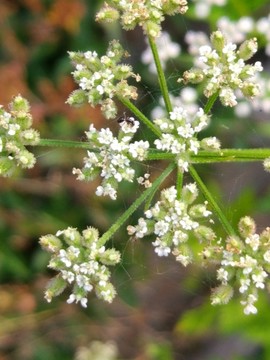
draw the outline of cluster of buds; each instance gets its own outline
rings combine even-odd
[[[225,37],[221,31],[217,31],[211,34],[211,46],[207,45],[201,46],[199,49],[201,67],[195,68],[185,72],[182,79],[178,81],[184,80],[184,83],[199,83],[205,80],[204,94],[207,98],[218,93],[220,100],[223,105],[232,107],[238,104],[235,93],[238,88],[246,98],[252,98],[259,95],[259,86],[255,78],[256,74],[263,70],[261,62],[257,61],[254,65],[245,64],[245,61],[249,60],[257,51],[258,46],[255,38],[247,40],[241,44],[238,50],[236,45],[227,41]]]
[[[205,128],[206,128],[209,122],[209,117],[204,112],[201,107],[192,117],[183,107],[175,107],[171,113],[169,119],[163,118],[154,120],[155,124],[160,128],[162,134],[160,139],[155,140],[155,145],[158,150],[164,150],[176,155],[178,166],[181,171],[188,171],[188,167],[191,154],[197,154],[199,149],[202,148],[208,150],[216,150],[220,148],[220,143],[216,137],[203,138],[200,142],[197,138],[197,134]]]
[[[9,112],[5,111],[1,105],[0,108],[0,174],[3,176],[10,176],[15,171],[16,167],[27,168],[32,168],[34,165],[36,160],[33,154],[27,150],[25,146],[38,144],[40,137],[38,131],[31,128],[32,122],[32,117],[29,112],[30,108],[27,100],[22,97],[23,96],[17,95],[9,105]]]
[[[118,138],[114,137],[110,129],[108,128],[97,131],[92,123],[86,135],[93,149],[93,151],[88,150],[88,156],[84,158],[84,166],[82,170],[75,168],[73,170],[73,174],[76,174],[78,180],[85,180],[90,181],[100,174],[103,179],[101,184],[96,191],[96,195],[101,196],[109,195],[111,199],[115,200],[117,196],[117,192],[118,184],[123,180],[132,182],[136,171],[131,166],[131,160],[142,161],[146,158],[149,146],[148,141],[137,141],[130,143],[139,126],[139,122],[129,117],[128,120],[122,121],[120,123],[121,130],[119,132]]]
[[[120,253],[113,248],[106,250],[102,243],[100,245],[98,230],[90,227],[80,233],[76,228],[68,228],[62,231],[58,231],[55,235],[46,235],[41,237],[40,244],[44,249],[52,254],[48,267],[49,267],[60,273],[49,282],[45,295],[46,301],[51,302],[52,298],[62,293],[67,286],[73,285],[72,292],[66,303],[80,302],[83,307],[87,307],[87,295],[94,289],[97,297],[110,303],[115,296],[116,292],[114,286],[109,282],[111,274],[107,266],[113,266],[120,262]]]
[[[237,283],[241,297],[241,303],[244,307],[244,311],[245,315],[258,313],[255,304],[258,299],[258,290],[268,288],[270,284],[268,275],[270,270],[270,227],[266,228],[261,234],[256,234],[256,226],[254,220],[247,216],[241,219],[238,226],[240,237],[236,236],[229,236],[226,240],[225,249],[221,246],[207,248],[202,252],[205,260],[209,259],[210,263],[215,258],[221,265],[217,271],[217,278],[222,284],[213,290],[212,297],[212,304],[223,304],[229,301],[233,294],[233,289],[230,284]]]
[[[98,13],[96,17],[96,21],[101,21],[112,22],[116,20],[120,17],[122,27],[126,30],[134,29],[137,25],[141,26],[146,34],[155,38],[160,35],[161,27],[161,23],[164,19],[164,15],[173,15],[177,13],[183,14],[188,10],[187,0],[144,0],[140,1],[136,0],[107,0],[104,6]]]
[[[160,200],[151,208],[145,212],[145,218],[140,218],[136,226],[129,225],[127,229],[129,234],[138,238],[142,238],[148,235],[152,234],[156,237],[153,243],[156,253],[160,256],[167,256],[171,253],[176,256],[176,260],[186,266],[192,262],[193,256],[192,249],[188,241],[192,233],[201,241],[211,241],[215,239],[215,235],[211,228],[205,225],[200,225],[199,221],[205,220],[209,220],[211,213],[207,208],[207,201],[203,204],[193,204],[198,195],[198,190],[195,184],[191,183],[184,186],[182,190],[180,199],[177,198],[177,192],[175,186],[162,190]]]
[[[84,103],[88,103],[94,107],[101,104],[101,109],[104,115],[107,119],[114,118],[117,113],[117,107],[113,98],[119,96],[123,98],[136,100],[137,96],[137,91],[136,87],[129,85],[126,79],[130,77],[135,77],[136,81],[140,81],[140,76],[133,73],[130,65],[119,63],[124,56],[128,56],[118,41],[114,40],[109,45],[106,55],[99,57],[95,51],[79,52],[69,52],[69,56],[75,66],[75,71],[72,73],[76,82],[80,88],[71,93],[67,101],[69,105],[80,105]]]

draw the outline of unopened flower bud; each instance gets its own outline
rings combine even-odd
[[[116,292],[114,286],[110,283],[106,283],[105,286],[103,286],[98,284],[95,288],[95,290],[97,297],[101,299],[110,303],[112,302],[116,294]]]
[[[99,256],[99,260],[105,265],[112,266],[110,265],[115,265],[120,262],[121,258],[120,252],[113,248],[107,250]]]
[[[211,295],[211,303],[212,305],[216,305],[227,304],[232,297],[233,295],[233,289],[230,285],[226,284],[222,284],[214,289]]]
[[[257,51],[258,50],[258,46],[257,39],[255,38],[244,41],[240,46],[238,52],[238,56],[245,61],[250,59]]]
[[[99,235],[98,229],[91,227],[86,228],[88,229],[83,230],[82,234],[83,236],[82,243],[86,246],[90,245],[98,241]]]
[[[217,52],[221,53],[223,49],[225,44],[225,40],[224,36],[221,31],[216,31],[212,33],[210,39],[213,46],[217,51]]]
[[[200,145],[201,143],[201,148],[205,150],[211,151],[212,150],[219,150],[221,146],[220,140],[215,137],[209,137],[201,140]]]
[[[16,95],[18,96],[15,96],[10,104],[10,110],[16,113],[25,113],[29,112],[30,108],[28,101],[20,95]]]
[[[246,217],[241,218],[238,225],[238,229],[241,236],[244,238],[248,237],[254,234],[255,234],[256,229],[256,225],[254,220],[250,217],[248,216],[244,216]]]
[[[66,281],[60,276],[57,276],[52,279],[49,282],[47,286],[47,289],[45,293],[45,299],[50,303],[53,297],[60,295],[65,289],[67,285]]]
[[[61,249],[63,245],[62,244],[61,240],[57,237],[53,235],[49,234],[41,237],[39,242],[42,247],[47,251],[52,252],[50,253],[55,253]]]

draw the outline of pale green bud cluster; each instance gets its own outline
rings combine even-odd
[[[0,108],[0,175],[5,176],[10,176],[15,171],[16,167],[25,168],[29,169],[33,167],[36,161],[36,160],[33,154],[27,150],[25,146],[38,144],[40,137],[38,131],[31,128],[32,122],[32,117],[29,112],[30,108],[27,100],[22,97],[23,96],[17,95],[9,105],[9,112],[5,111],[1,105]]]
[[[225,249],[220,246],[207,246],[203,252],[204,259],[208,258],[211,263],[214,259],[219,262],[221,266],[217,269],[217,278],[222,284],[214,289],[212,295],[212,304],[224,304],[229,301],[233,294],[233,285],[237,284],[241,298],[241,303],[244,307],[244,311],[245,315],[258,313],[255,304],[258,299],[258,293],[260,289],[269,289],[270,284],[269,280],[270,262],[270,228],[268,227],[261,234],[256,233],[256,226],[254,220],[247,216],[241,219],[238,226],[240,237],[236,236],[229,236],[226,240]]]
[[[136,226],[128,226],[127,230],[129,235],[134,235],[139,239],[151,234],[155,235],[155,241],[152,243],[158,256],[167,256],[171,253],[175,256],[177,261],[186,266],[192,262],[193,258],[193,252],[188,240],[193,233],[200,241],[211,241],[215,239],[215,235],[211,228],[205,225],[200,225],[200,221],[210,221],[211,212],[207,208],[207,202],[203,204],[193,204],[198,195],[198,190],[195,184],[191,183],[184,186],[180,197],[178,200],[176,188],[173,186],[162,191],[160,200],[151,208],[145,212],[145,218],[140,218]]]
[[[208,115],[204,113],[203,109],[201,107],[192,117],[183,107],[175,107],[168,118],[157,119],[153,121],[160,129],[162,133],[160,139],[155,140],[154,144],[158,150],[164,150],[176,155],[176,158],[179,169],[183,172],[188,171],[188,167],[190,160],[190,155],[197,154],[200,149],[211,150],[218,150],[220,147],[220,143],[216,137],[212,137],[206,138],[201,141],[197,139],[197,134],[208,126],[210,119]]]
[[[72,286],[72,292],[67,301],[68,303],[79,302],[83,307],[87,307],[87,295],[94,289],[97,297],[111,303],[116,293],[114,286],[109,281],[111,274],[107,266],[113,266],[120,262],[121,257],[119,252],[113,248],[105,250],[105,246],[99,243],[99,234],[97,229],[89,227],[81,233],[75,228],[70,227],[62,231],[58,231],[55,236],[50,234],[40,237],[40,245],[47,251],[52,254],[48,267],[59,273],[49,282],[45,295],[46,301],[51,302],[52,298],[62,293],[68,286]]]
[[[80,346],[76,352],[74,360],[117,360],[118,358],[118,350],[116,345],[112,342],[107,342],[103,343],[99,341],[92,341],[89,346]]]
[[[184,72],[183,77],[184,83],[199,83],[205,80],[204,95],[208,97],[218,93],[220,100],[223,105],[232,107],[237,105],[237,101],[235,91],[239,88],[244,96],[251,99],[259,94],[259,85],[256,80],[257,73],[263,70],[261,63],[258,60],[253,66],[244,62],[248,60],[257,52],[258,47],[256,38],[247,40],[240,46],[238,50],[236,45],[227,41],[221,31],[217,31],[211,34],[211,46],[207,45],[202,46],[198,49],[200,54],[199,61],[200,67]]]
[[[100,175],[102,179],[102,184],[96,189],[96,195],[101,196],[108,196],[114,201],[117,197],[117,192],[118,184],[124,180],[129,182],[133,182],[135,171],[131,165],[131,160],[142,161],[147,157],[149,145],[148,141],[137,141],[130,143],[139,126],[139,122],[134,120],[134,118],[129,118],[129,122],[123,120],[120,124],[121,129],[119,133],[118,138],[113,135],[112,131],[108,128],[97,131],[92,123],[86,135],[93,150],[92,151],[88,150],[88,156],[84,158],[84,165],[83,169],[74,168],[72,173],[77,175],[77,179],[83,181],[91,181]]]
[[[134,29],[137,25],[141,26],[146,34],[154,38],[160,36],[161,27],[161,23],[164,19],[165,15],[173,15],[177,13],[183,14],[188,10],[187,0],[140,0],[142,1],[134,0],[108,0],[103,7],[98,13],[96,17],[96,21],[102,21],[111,22],[117,20],[120,16],[122,27],[126,30]]]
[[[74,106],[88,103],[94,107],[100,104],[103,114],[107,119],[114,118],[117,113],[117,107],[113,98],[119,96],[123,98],[135,100],[137,97],[137,91],[136,87],[129,85],[126,78],[133,77],[136,81],[140,81],[140,76],[133,73],[130,65],[119,63],[124,56],[128,56],[118,41],[115,40],[110,42],[106,55],[99,57],[95,51],[79,52],[69,52],[70,58],[75,66],[75,70],[72,74],[76,83],[79,85],[80,89],[74,91],[68,98],[67,103]]]

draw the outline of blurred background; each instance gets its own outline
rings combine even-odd
[[[43,297],[44,289],[52,273],[47,269],[48,255],[39,247],[38,239],[42,235],[72,226],[81,230],[90,225],[97,227],[103,234],[141,192],[124,184],[117,200],[113,202],[94,196],[97,183],[77,182],[70,169],[82,166],[84,150],[39,148],[34,150],[39,162],[34,168],[11,179],[0,178],[0,360],[95,359],[177,360],[270,359],[270,330],[269,297],[261,297],[258,316],[244,317],[237,298],[227,306],[215,308],[209,305],[209,293],[216,284],[214,271],[193,266],[185,269],[172,258],[164,259],[155,257],[150,241],[129,239],[124,228],[112,238],[112,244],[123,253],[121,264],[113,271],[113,281],[119,295],[110,306],[93,297],[89,299],[88,309],[66,304],[67,297],[65,293],[48,305]],[[110,126],[109,122],[103,118],[99,110],[87,106],[72,108],[64,102],[75,87],[71,74],[72,68],[66,51],[95,50],[102,55],[110,39],[118,38],[131,55],[129,62],[143,77],[136,105],[148,116],[157,105],[160,97],[158,85],[148,67],[141,60],[141,54],[147,47],[140,29],[123,33],[117,24],[102,26],[93,21],[102,1],[95,0],[0,0],[0,103],[6,107],[13,96],[19,93],[30,101],[35,127],[40,131],[42,138],[84,140],[84,132],[92,122],[98,128]],[[219,201],[225,205],[228,218],[235,226],[242,215],[254,215],[260,229],[270,225],[270,195],[269,176],[263,170],[261,164],[226,164],[198,167],[199,172]],[[164,23],[164,28],[170,33],[172,40],[181,46],[183,54],[167,62],[167,79],[172,92],[176,97],[184,87],[176,81],[192,64],[184,38],[188,30],[209,32],[216,29],[216,20],[224,14],[234,21],[244,15],[256,20],[269,14],[269,0],[252,2],[228,0],[226,5],[212,7],[208,16],[200,20],[195,14],[199,0],[190,3],[191,11],[185,16],[170,17]],[[270,147],[269,114],[258,108],[246,117],[240,118],[231,110],[216,105],[214,124],[207,130],[221,139],[222,147]],[[269,60],[264,51],[266,44],[262,39],[257,57],[269,70]],[[149,170],[154,179],[164,165],[160,163],[150,163],[142,171]],[[129,222],[135,224],[139,215],[139,211]],[[142,129],[140,135],[148,139],[147,130]],[[173,184],[173,175],[163,186]],[[119,117],[125,110],[119,106]]]

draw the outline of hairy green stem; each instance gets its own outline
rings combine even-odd
[[[178,166],[177,173],[176,184],[177,194],[177,198],[180,199],[183,185],[183,172]]]
[[[164,98],[165,105],[168,113],[172,111],[172,106],[170,98],[166,80],[164,72],[162,68],[161,62],[159,56],[159,55],[156,44],[151,36],[148,36],[148,39],[153,56],[157,71],[160,86],[163,98]]]
[[[205,114],[208,114],[213,106],[218,96],[219,92],[217,92],[211,96],[208,100],[205,106],[204,111]]]
[[[88,142],[77,141],[67,140],[46,139],[45,139],[40,139],[40,141],[36,146],[50,147],[54,147],[73,148],[78,148],[87,149],[92,151],[96,151],[96,149],[91,149],[91,144]]]
[[[229,236],[230,235],[235,235],[235,233],[233,228],[225,216],[223,211],[221,209],[208,189],[192,165],[190,165],[189,168],[189,172],[200,188],[203,194],[207,200],[218,217],[223,227]]]
[[[161,137],[161,131],[144,115],[131,101],[127,99],[122,97],[118,97],[118,98],[136,117],[137,118],[147,126],[153,133],[159,137]]]
[[[175,163],[171,163],[162,173],[158,178],[154,180],[151,187],[145,190],[134,202],[118,219],[102,237],[100,237],[99,242],[100,245],[104,245],[113,235],[127,220],[136,210],[147,198],[149,196],[153,193],[153,191],[157,189],[161,184],[173,170],[176,166]]]

